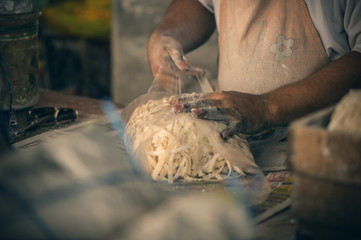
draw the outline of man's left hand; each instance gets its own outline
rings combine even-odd
[[[232,91],[222,91],[224,92],[204,93],[195,93],[188,95],[183,95],[179,98],[173,98],[170,102],[175,113],[184,112],[189,112],[192,116],[197,118],[218,121],[222,121],[226,122],[227,126],[220,134],[223,139],[225,139],[239,132],[250,134],[260,132],[270,125],[267,119],[267,101],[263,95],[256,95],[248,94]]]

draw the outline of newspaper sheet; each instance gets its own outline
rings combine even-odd
[[[278,172],[271,172],[266,175],[266,179],[270,182],[272,188],[271,192],[265,201],[260,204],[251,207],[251,211],[254,218],[254,223],[260,223],[266,220],[274,215],[290,206],[291,202],[291,198],[292,182],[293,182],[292,175],[290,171],[280,171]]]

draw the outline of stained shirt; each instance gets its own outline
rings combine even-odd
[[[305,0],[308,10],[314,25],[320,36],[323,45],[328,56],[331,61],[335,60],[352,51],[356,51],[361,53],[361,0]],[[219,25],[220,0],[199,0],[210,12],[214,13],[218,29]]]

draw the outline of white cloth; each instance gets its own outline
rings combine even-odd
[[[252,94],[263,94],[285,85],[304,79],[318,71],[329,63],[329,59],[318,33],[309,14],[306,3],[300,0],[252,0],[229,0],[220,2],[219,35],[218,50],[219,48],[217,91],[235,91]]]
[[[316,29],[319,33],[322,42],[329,58],[332,61],[337,59],[351,51],[356,51],[361,53],[361,0],[305,0],[311,17]],[[215,18],[218,26],[219,22],[219,14],[220,0],[197,0],[200,2],[210,11],[215,14]]]

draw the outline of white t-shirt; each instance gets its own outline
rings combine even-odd
[[[335,60],[348,53],[351,51],[356,51],[361,53],[361,0],[305,0],[307,6],[312,20],[318,32],[327,54],[331,61]],[[218,28],[219,18],[220,0],[197,0],[200,2],[210,11],[215,14],[216,23]]]

